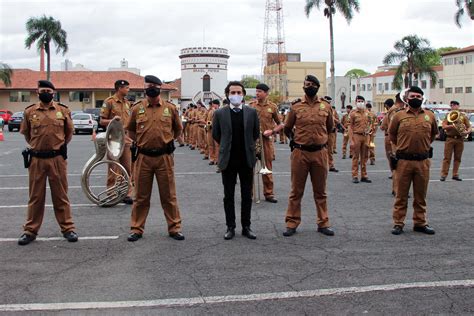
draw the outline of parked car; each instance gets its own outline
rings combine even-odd
[[[471,126],[473,126],[473,130],[472,128],[471,132],[468,137],[468,141],[473,141],[474,137],[474,113],[473,113],[469,115],[469,118]]]
[[[20,130],[20,126],[23,120],[24,114],[23,116],[23,112],[15,112],[11,117],[8,126],[8,131],[11,132],[15,129]]]
[[[98,123],[94,119],[92,115],[93,114],[85,113],[78,113],[71,117],[72,118],[74,126],[74,132],[75,134],[79,134],[81,132],[86,132],[92,135],[93,131],[97,131]]]
[[[71,117],[75,115],[80,113],[84,113],[84,111],[80,110],[74,110],[76,111],[71,111]]]
[[[1,109],[0,112],[0,117],[2,117],[4,122],[4,124],[8,124],[11,116],[13,113],[10,111],[5,109]]]
[[[92,114],[95,120],[97,121],[98,125],[98,131],[105,131],[107,127],[101,126],[100,121],[100,117],[101,109],[99,108],[89,108],[84,110],[85,114],[86,113]]]

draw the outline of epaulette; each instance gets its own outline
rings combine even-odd
[[[432,111],[430,112],[435,113],[433,109],[429,108],[425,108],[425,110]]]
[[[400,111],[405,110],[405,108],[400,108],[396,110],[393,112],[398,113]]]
[[[59,102],[58,101],[58,105],[62,106],[63,107],[68,108],[68,106]]]
[[[136,102],[132,104],[132,107],[136,105],[137,105],[143,101],[141,100],[140,100],[136,101]]]
[[[33,104],[32,104],[26,107],[25,110],[37,104],[35,103]]]
[[[293,105],[299,102],[301,102],[301,98],[300,98],[293,100],[291,103],[291,105]]]

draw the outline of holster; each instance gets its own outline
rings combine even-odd
[[[292,140],[290,140],[289,145],[291,153],[294,149],[295,147],[295,142]]]
[[[431,159],[433,156],[433,147],[430,147],[428,157]]]
[[[22,152],[22,154],[24,162],[24,168],[29,168],[31,161],[31,159],[30,148],[25,148]]]
[[[64,160],[67,160],[68,157],[67,152],[67,144],[63,144],[60,148],[60,153]]]
[[[390,156],[390,166],[392,170],[396,170],[398,162],[399,159],[395,156],[394,155]]]
[[[172,154],[175,150],[176,148],[173,140],[171,141],[170,142],[166,144],[166,150],[167,154]]]
[[[137,160],[138,156],[138,148],[136,142],[133,142],[130,147],[131,154],[131,158],[132,162],[135,162]]]

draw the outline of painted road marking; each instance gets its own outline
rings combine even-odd
[[[271,300],[283,300],[303,298],[310,298],[326,296],[334,296],[356,294],[372,292],[380,292],[410,289],[435,288],[460,287],[474,287],[474,280],[469,279],[467,280],[439,281],[429,282],[399,283],[391,284],[325,289],[301,291],[278,292],[257,294],[239,295],[215,296],[184,298],[130,301],[81,302],[59,303],[10,304],[0,305],[0,311],[12,312],[17,311],[60,311],[64,310],[109,309],[147,307],[182,307],[241,302],[251,302]]]
[[[0,205],[0,209],[13,208],[26,208],[29,206],[27,205]],[[98,207],[98,205],[94,204],[70,204],[71,207],[76,207],[74,208],[83,207]],[[49,207],[53,207],[53,205],[51,204],[47,204],[44,206]]]
[[[119,238],[119,236],[89,236],[83,237],[79,236],[79,241],[86,240],[115,240]],[[36,238],[36,241],[65,241],[67,240],[63,237],[40,237]],[[18,238],[0,238],[0,242],[14,242],[18,241]]]

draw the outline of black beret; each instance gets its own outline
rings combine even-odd
[[[394,103],[393,99],[389,98],[390,99],[385,100],[384,105],[388,105],[386,106],[391,107],[395,104]]]
[[[359,100],[357,99],[365,101],[365,98],[362,96],[361,95],[357,95],[355,99],[355,100]]]
[[[313,83],[317,85],[318,86],[320,86],[320,82],[319,81],[315,76],[311,75],[307,75],[305,78],[305,81],[308,81]]]
[[[49,81],[45,80],[39,80],[38,83],[38,88],[50,88],[54,90],[55,90],[55,88],[53,84]]]
[[[324,96],[323,99],[329,102],[333,101],[331,100],[333,99],[329,96]]]
[[[352,109],[353,108],[352,105],[348,104],[350,105],[346,105],[346,108]]]
[[[115,83],[115,85],[116,87],[121,86],[129,86],[129,82],[125,80],[117,80]]]
[[[212,104],[215,104],[220,105],[220,101],[216,99],[215,98],[212,102]]]
[[[367,103],[366,106],[368,108],[372,108],[372,107],[371,103]]]
[[[256,87],[256,89],[261,90],[265,92],[266,92],[270,89],[266,84],[262,83],[258,84]]]
[[[424,93],[422,89],[417,86],[412,86],[406,91],[409,92],[418,93],[422,95],[424,95]]]
[[[150,83],[158,85],[162,85],[162,81],[158,78],[155,76],[151,75],[147,75],[146,77],[145,75],[144,81],[145,79],[145,83]]]
[[[454,105],[460,105],[458,101],[453,100],[453,101],[450,102],[450,106],[451,104]]]

